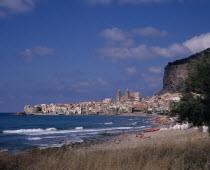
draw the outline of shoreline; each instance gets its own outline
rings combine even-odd
[[[82,143],[77,143],[69,145],[65,145],[60,148],[49,148],[41,150],[36,148],[32,149],[30,152],[13,154],[5,152],[0,153],[0,167],[10,167],[5,169],[10,169],[18,165],[20,170],[31,169],[45,169],[49,170],[70,169],[76,170],[87,169],[91,170],[106,169],[114,170],[119,169],[125,170],[128,169],[143,169],[148,170],[155,169],[159,170],[166,169],[208,169],[210,164],[208,160],[210,153],[210,139],[207,137],[209,133],[203,132],[199,132],[194,128],[184,130],[176,130],[160,131],[145,133],[144,138],[137,137],[133,134],[120,135],[105,141],[93,141]]]
[[[152,128],[159,128],[163,127],[159,124],[154,122],[156,121],[155,120],[154,115],[150,115],[144,116],[146,115],[141,115],[141,117],[150,117],[152,121],[153,122],[151,122],[147,124],[152,126],[150,128],[138,131],[134,131],[135,127],[134,125],[133,129],[129,132],[125,132],[125,134],[122,134],[122,132],[115,133],[105,132],[97,135],[100,135],[98,136],[94,136],[86,139],[85,138],[83,142],[77,142],[66,144],[65,143],[62,145],[58,147],[54,146],[50,146],[45,148],[41,148],[36,146],[32,146],[32,147],[25,150],[20,150],[15,152],[11,152],[7,150],[3,149],[0,153],[3,151],[3,152],[7,152],[13,154],[17,154],[28,153],[34,150],[46,151],[49,150],[59,150],[65,148],[72,149],[76,150],[74,149],[86,148],[86,149],[92,146],[101,144],[106,143],[110,143],[110,141],[119,141],[121,140],[121,138],[131,135],[135,135],[137,133],[144,133],[144,131],[146,131]],[[127,115],[125,116],[129,116],[131,115]],[[119,137],[119,140],[118,139]]]
[[[160,130],[152,132],[144,132],[134,131],[131,133],[120,134],[120,135],[108,133],[103,135],[108,135],[107,139],[102,140],[99,138],[85,140],[81,143],[78,142],[64,145],[60,147],[51,147],[43,149],[33,148],[25,152],[16,153],[0,152],[0,168],[7,170],[12,169],[30,170],[35,169],[58,170],[62,169],[67,170],[67,169],[78,170],[84,169],[85,170],[113,170],[120,169],[124,170],[131,169],[131,170],[138,169],[150,170],[153,169],[157,170],[168,169],[210,169],[210,164],[209,160],[210,154],[210,139],[207,132],[198,132],[197,128],[194,127],[186,130],[173,130],[168,128],[168,130]],[[152,122],[148,123],[158,129],[164,129],[161,121],[157,121],[156,116],[151,116]],[[169,120],[164,118],[164,122]],[[163,116],[159,116],[160,119]]]
[[[167,143],[174,143],[179,144],[189,142],[194,142],[199,140],[201,141],[210,140],[210,139],[207,132],[198,132],[197,128],[196,127],[192,127],[192,128],[184,130],[161,130],[153,132],[144,133],[144,132],[139,132],[144,134],[143,138],[139,136],[141,135],[136,136],[136,133],[131,133],[115,135],[109,139],[103,140],[99,139],[93,140],[88,140],[81,143],[74,143],[66,145],[64,145],[60,148],[48,148],[45,150],[56,149],[61,149],[65,148],[65,149],[77,152],[86,152],[102,150],[110,150],[114,151],[115,150],[126,149],[144,147],[150,147],[154,146],[163,145]],[[155,128],[160,128],[163,126],[158,126]]]
[[[144,133],[144,131],[146,131],[149,129],[145,129],[141,131],[135,131],[133,130],[128,133],[126,132],[125,134],[119,133],[111,133],[107,132],[103,133],[98,137],[92,137],[88,139],[86,139],[82,142],[77,142],[68,144],[64,144],[60,147],[50,147],[42,149],[41,149],[37,147],[33,147],[25,151],[16,152],[10,154],[21,154],[33,152],[33,150],[36,150],[40,152],[46,152],[50,150],[59,151],[59,150],[76,151],[76,152],[81,151],[88,151],[102,149],[100,148],[113,150],[114,149],[122,149],[138,147],[142,147],[153,145],[158,145],[165,142],[165,141],[169,142],[172,139],[179,142],[177,138],[183,138],[180,140],[186,140],[184,136],[191,136],[191,140],[197,140],[198,135],[203,136],[201,139],[208,136],[207,133],[205,133],[197,132],[196,128],[190,128],[192,129],[182,130],[160,130],[153,132]],[[160,129],[164,127],[164,125],[155,121],[157,117],[156,115],[151,115],[146,117],[150,117],[153,121],[148,124],[153,125],[150,129],[153,128]],[[143,137],[140,137],[140,134],[144,134]],[[197,136],[196,138],[194,137]]]
[[[29,115],[38,116],[139,116],[148,117],[153,116],[155,115],[144,113],[130,113],[114,114],[73,114],[69,115],[65,114],[48,114],[36,113],[32,114],[20,113],[11,113],[11,115],[18,116],[31,116]]]
[[[41,147],[36,146],[32,146],[23,150],[16,150],[16,151],[5,149],[0,150],[0,154],[3,150],[3,152],[7,151],[6,152],[14,154],[19,153],[24,153],[29,152],[35,148],[41,150],[43,150],[53,148],[58,149],[64,147],[66,147],[65,148],[69,146],[70,148],[73,147],[78,146],[76,147],[83,146],[89,146],[93,144],[103,143],[118,137],[122,135],[123,130],[120,131],[122,132],[113,132],[105,131],[94,136],[88,137],[90,138],[82,139],[85,141],[81,142],[75,142],[69,143],[62,140],[56,144],[59,146],[51,146],[43,148]],[[139,133],[145,131],[143,130],[147,130],[150,128],[156,128],[159,125],[155,124],[155,122],[153,116],[149,115],[150,116],[146,116],[138,115],[141,117],[149,117],[150,119],[150,121],[146,124],[151,127],[145,129],[140,130],[139,128]],[[136,133],[135,131],[134,133],[135,125],[132,125],[132,127],[129,131],[125,131],[126,135]],[[127,115],[125,116],[131,116],[129,115],[131,114]],[[133,116],[135,116],[134,114]]]

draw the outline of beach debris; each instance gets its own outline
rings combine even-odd
[[[99,135],[106,136],[117,136],[119,134],[113,133],[109,133],[105,132],[107,133],[102,133]]]
[[[161,130],[159,129],[161,128],[157,129],[153,129],[145,130],[144,133],[153,132]]]
[[[120,140],[116,140],[115,143],[118,144],[122,141]]]
[[[1,150],[0,151],[1,152],[8,152],[8,149],[3,149]]]

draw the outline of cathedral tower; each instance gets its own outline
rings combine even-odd
[[[130,100],[130,93],[128,89],[127,88],[125,96],[125,100],[128,101]]]
[[[121,101],[122,95],[120,90],[118,90],[116,97],[116,101],[119,102],[117,101]]]

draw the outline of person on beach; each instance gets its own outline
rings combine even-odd
[[[146,137],[145,135],[144,137],[144,133],[140,133],[140,134],[139,138],[148,139],[146,138],[150,139],[150,136]]]
[[[125,135],[124,129],[122,132],[122,135]]]
[[[142,133],[138,134],[140,135],[139,138],[143,138],[144,136],[144,134]]]

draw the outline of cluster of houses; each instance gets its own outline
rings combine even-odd
[[[164,93],[166,94],[159,95],[155,95],[151,97],[147,98],[145,98],[144,97],[143,102],[146,103],[147,107],[147,111],[151,113],[153,112],[154,113],[166,113],[170,111],[170,106],[172,102],[178,102],[181,98],[181,93]]]
[[[33,106],[27,105],[24,108],[24,112],[27,114],[50,115],[118,115],[128,113],[155,113],[153,112],[160,113],[165,113],[169,111],[170,107],[170,103],[174,101],[179,101],[181,97],[181,93],[166,93],[162,95],[157,95],[150,97],[146,98],[142,98],[141,93],[138,92],[130,93],[128,89],[123,97],[120,90],[118,90],[116,97],[116,101],[110,98],[107,98],[102,101],[94,101],[77,103],[63,104],[42,104]]]

